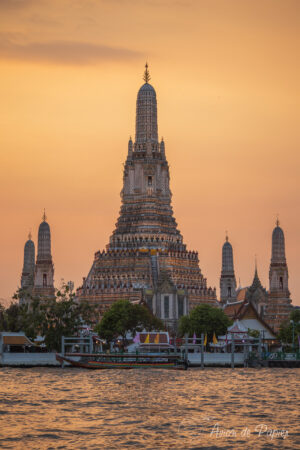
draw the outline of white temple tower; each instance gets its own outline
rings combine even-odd
[[[222,268],[220,280],[220,299],[222,304],[231,303],[236,301],[236,280],[234,270],[233,255],[233,251],[232,246],[228,240],[228,236],[226,236],[226,240],[223,246],[222,251]]]
[[[51,236],[49,224],[46,221],[46,216],[44,212],[43,218],[43,222],[40,224],[38,234],[38,251],[36,263],[35,267],[34,286],[33,294],[36,296],[45,297],[53,297],[55,292],[54,285],[54,268],[52,260],[51,249]]]

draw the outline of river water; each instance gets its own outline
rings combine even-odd
[[[0,368],[0,448],[53,449],[60,448],[81,449],[121,449],[126,448],[169,449],[194,449],[199,448],[222,449],[269,449],[280,448],[295,449],[300,448],[299,410],[300,406],[300,369],[213,369],[180,371],[141,369],[125,371],[117,370],[89,371],[82,369],[38,368],[28,369]]]

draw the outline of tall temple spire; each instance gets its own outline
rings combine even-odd
[[[146,62],[145,66],[145,70],[144,74],[143,79],[145,82],[146,83],[148,83],[149,82],[151,78],[148,70],[148,63]]]
[[[271,260],[269,272],[269,306],[267,312],[269,315],[271,324],[276,331],[278,330],[282,321],[287,319],[289,315],[291,302],[288,284],[288,269],[286,261],[285,248],[285,241],[283,229],[279,225],[279,220],[277,215],[276,226],[273,230],[272,237],[272,243]]]
[[[233,302],[236,300],[236,280],[234,271],[233,254],[233,250],[231,245],[228,239],[228,234],[226,230],[225,242],[222,248],[222,268],[220,280],[220,297],[222,303]]]
[[[138,92],[136,106],[136,140],[134,144],[129,138],[127,159],[124,166],[123,187],[121,193],[122,203],[120,215],[110,242],[110,248],[138,247],[159,248],[171,247],[183,250],[184,245],[173,214],[171,203],[171,193],[169,184],[170,180],[169,169],[165,154],[165,145],[163,139],[158,144],[157,119],[157,105],[155,89],[148,83],[150,78],[147,64],[144,78],[146,83],[142,85]]]
[[[276,226],[273,231],[272,236],[272,249],[270,269],[269,280],[270,278],[270,291],[279,289],[288,291],[288,271],[286,262],[285,249],[285,241],[284,234],[282,229],[279,225],[278,217],[276,221]]]
[[[285,243],[284,234],[282,229],[279,225],[279,221],[277,216],[276,225],[276,226],[273,231],[272,236],[272,252],[271,261],[274,263],[284,263],[286,262],[285,251]]]
[[[165,145],[163,137],[162,137],[159,148],[160,150],[160,152],[162,159],[165,159]]]
[[[262,287],[258,274],[257,263],[257,255],[255,255],[255,268],[253,281],[251,286],[250,289],[254,290],[258,288],[259,287],[263,288]]]
[[[24,249],[24,257],[22,273],[21,280],[21,288],[24,289],[29,289],[33,287],[34,279],[35,257],[35,248],[34,243],[31,239],[31,231],[28,236],[28,239],[25,244]]]
[[[46,260],[48,261],[52,261],[51,250],[51,237],[50,228],[47,222],[46,221],[46,216],[44,211],[43,218],[43,222],[40,224],[38,234],[38,250],[37,261],[42,261]]]
[[[268,295],[266,289],[262,285],[258,275],[257,262],[257,258],[255,254],[255,262],[254,275],[252,283],[247,289],[245,293],[245,301],[253,306],[261,317],[265,317],[265,315],[268,305]]]
[[[136,137],[135,150],[140,151],[146,151],[150,143],[150,153],[154,150],[158,150],[158,138],[157,115],[157,106],[156,93],[153,87],[149,83],[150,77],[147,64],[146,63],[144,77],[145,84],[143,84],[138,93],[136,105]]]
[[[150,77],[147,63],[144,75],[145,83],[139,88],[136,104],[136,126],[135,143],[129,138],[127,158],[124,165],[120,215],[105,251],[96,252],[92,267],[76,294],[79,301],[86,300],[98,305],[100,314],[115,301],[124,298],[134,302],[144,299],[153,313],[164,321],[168,327],[176,329],[178,319],[198,304],[207,303],[217,306],[216,293],[214,289],[207,287],[206,279],[201,272],[197,252],[187,250],[173,214],[169,167],[165,154],[165,141],[158,142],[157,119],[157,103],[155,90],[149,83]]]
[[[132,158],[133,148],[133,144],[131,136],[130,136],[128,144],[128,159],[131,159]]]
[[[225,242],[222,249],[222,271],[225,272],[233,272],[234,270],[233,257],[233,251],[232,246],[229,241],[227,231],[226,233]]]
[[[36,296],[47,297],[53,297],[55,291],[54,286],[54,268],[52,260],[51,249],[51,236],[49,224],[46,221],[46,215],[44,209],[43,220],[39,226],[38,235],[38,251],[36,263],[35,268],[34,285],[34,289],[33,291]]]

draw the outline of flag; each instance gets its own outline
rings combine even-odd
[[[204,341],[204,346],[208,345],[207,344],[207,334],[205,334]]]
[[[194,331],[193,338],[193,344],[196,344],[196,335]]]
[[[133,340],[134,343],[140,343],[140,337],[139,333],[137,333]]]
[[[157,333],[155,337],[154,343],[157,344],[159,344],[159,333]]]
[[[215,333],[214,331],[213,338],[213,343],[216,344],[218,343],[218,341],[216,337]]]
[[[146,344],[147,342],[147,345],[150,341],[150,337],[148,333],[144,342]]]

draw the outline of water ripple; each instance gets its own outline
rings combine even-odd
[[[207,369],[203,371],[195,369],[183,372],[161,370],[103,371],[90,372],[85,370],[45,368],[26,369],[0,368],[0,448],[60,449],[98,448],[117,449],[129,448],[162,449],[196,449],[204,447],[208,449],[300,449],[299,406],[299,369]]]

